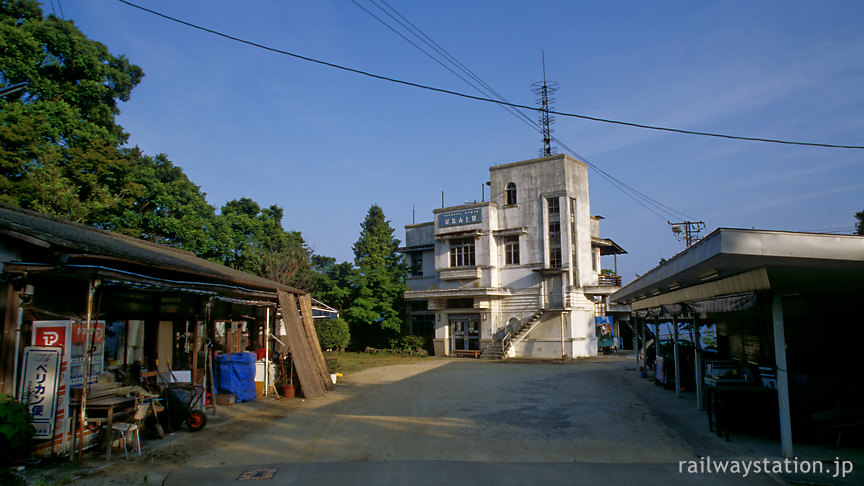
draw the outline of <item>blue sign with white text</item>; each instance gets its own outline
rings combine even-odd
[[[475,209],[463,210],[439,214],[439,222],[438,226],[442,228],[445,227],[474,224],[482,222],[482,210],[479,208]]]

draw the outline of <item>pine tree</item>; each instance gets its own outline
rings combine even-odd
[[[394,230],[385,218],[383,211],[379,206],[372,204],[361,226],[360,236],[353,246],[357,271],[353,281],[354,296],[352,305],[345,310],[345,317],[351,326],[355,345],[386,345],[387,339],[397,337],[402,327],[402,319],[404,302],[402,293],[406,290],[405,281],[407,269],[403,256],[397,252],[400,241],[394,237]]]

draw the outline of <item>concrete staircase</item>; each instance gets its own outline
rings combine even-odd
[[[504,355],[503,344],[499,341],[494,341],[483,345],[482,348],[483,353],[480,355],[480,359],[493,360],[499,360],[503,359]]]
[[[521,326],[503,339],[499,341],[494,341],[484,348],[482,357],[489,359],[503,359],[506,355],[507,351],[512,344],[521,340],[530,333],[532,329],[536,326],[544,312],[544,309],[539,309],[527,319],[521,323]]]

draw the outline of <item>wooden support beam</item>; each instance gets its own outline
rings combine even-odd
[[[321,351],[320,345],[315,328],[311,300],[311,296],[308,294],[298,295],[299,305],[304,328],[307,338],[317,365],[318,369],[322,371],[322,377],[328,392],[336,388],[329,376],[329,371],[324,357]]]
[[[322,370],[314,352],[321,353],[320,348],[313,350],[311,346],[298,310],[298,303],[294,295],[284,291],[279,291],[278,296],[287,333],[286,347],[292,356],[303,393],[306,398],[314,398],[324,396],[328,390],[326,383],[322,378],[326,375],[326,381],[331,383],[326,368]]]

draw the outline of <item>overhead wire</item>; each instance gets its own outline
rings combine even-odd
[[[305,56],[240,38],[211,29],[161,13],[125,0],[117,0],[118,2],[180,24],[237,42],[309,62],[381,80],[403,85],[478,101],[504,105],[516,108],[541,112],[540,108],[497,100],[473,95],[385,76]],[[555,111],[551,110],[547,113],[558,116],[576,118],[604,123],[654,130],[693,135],[747,141],[828,148],[855,149],[864,149],[864,146],[821,143],[785,140],[743,136],[681,129],[636,123],[579,114]]]
[[[374,5],[429,47],[454,65],[461,71],[486,89],[494,93],[499,99],[503,99],[500,95],[487,85],[477,76],[433,41],[391,6],[382,0],[382,1],[390,10],[408,23],[410,28],[373,0],[368,0]],[[374,18],[419,50],[483,95],[489,96],[486,91],[456,72],[433,55],[418,45],[385,21],[361,5],[355,0],[351,0],[355,5]],[[520,112],[517,108],[513,108],[504,104],[497,104],[501,108],[518,117],[527,119],[529,126],[534,122]]]
[[[425,33],[408,19],[391,6],[384,0],[378,0],[404,21],[399,20],[373,0],[368,0],[404,28],[451,63],[458,69],[470,77],[483,87],[482,89],[454,72],[449,66],[444,67],[482,94],[509,103],[509,101]],[[665,221],[672,219],[696,219],[659,202],[619,180],[576,152],[555,136],[550,136],[556,143],[597,172],[611,184],[646,209]],[[428,56],[443,66],[441,60],[437,59],[386,22],[362,6],[355,0],[350,0],[356,5]],[[506,110],[537,131],[542,133],[542,129],[539,124],[517,108]],[[665,217],[660,212],[666,213]]]

